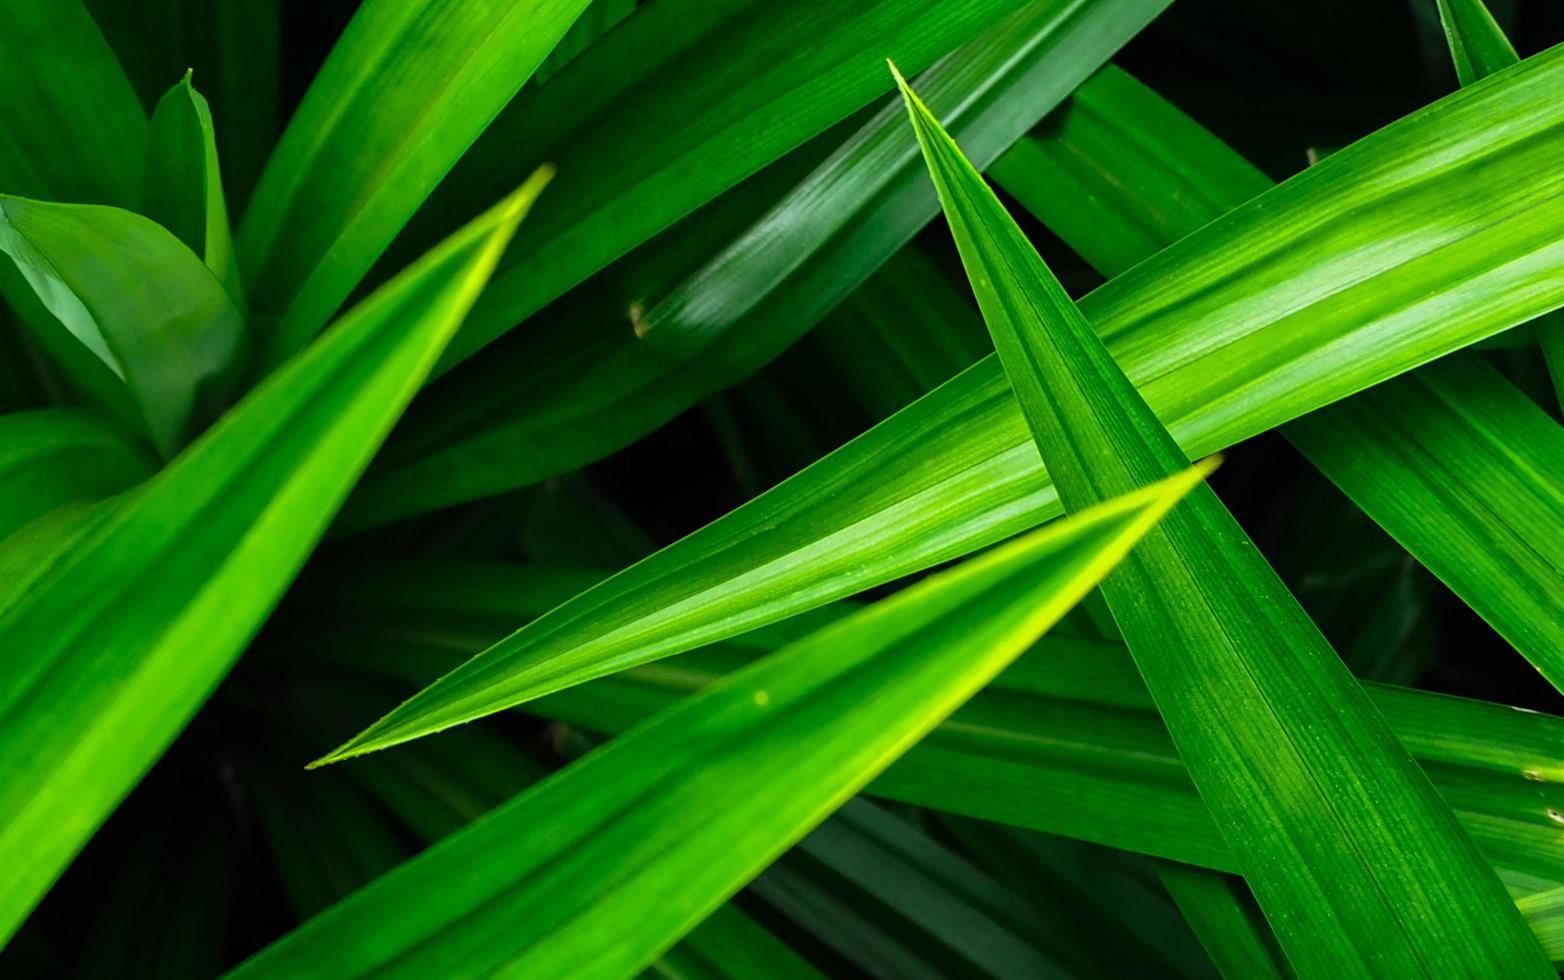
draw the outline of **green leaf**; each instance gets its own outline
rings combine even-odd
[[[1437,0],[1439,15],[1451,52],[1460,84],[1464,86],[1517,63],[1519,59],[1514,49],[1481,0]]]
[[[153,114],[146,187],[142,212],[162,225],[202,259],[222,284],[236,307],[243,308],[244,301],[231,233],[211,113],[207,101],[192,85],[192,72],[187,72],[183,80],[163,96]]]
[[[136,407],[140,424],[160,453],[169,457],[185,443],[194,429],[222,409],[248,353],[243,321],[217,279],[184,244],[155,222],[126,210],[94,205],[67,205],[0,196],[0,245],[56,321],[122,381]],[[98,383],[82,375],[86,386]],[[75,361],[60,364],[72,370]]]
[[[218,148],[229,204],[235,214],[242,212],[280,129],[281,0],[86,0],[86,5],[114,51],[145,106],[154,108],[172,81],[191,68],[211,100]]]
[[[1564,539],[1537,529],[1564,526],[1564,429],[1477,355],[1456,355],[1293,422],[1283,432],[1307,458],[1532,662],[1554,687],[1564,691]]]
[[[938,206],[923,180],[913,140],[900,122],[900,108],[888,100],[805,175],[753,190],[771,195],[742,224],[710,237],[695,234],[695,260],[658,275],[639,275],[625,297],[602,298],[602,288],[588,294],[596,303],[554,319],[544,315],[430,392],[428,402],[414,411],[345,513],[342,531],[353,530],[525,485],[594,461],[643,435],[774,358],[835,306],[933,217]],[[1009,145],[1164,6],[1163,0],[1095,0],[1085,3],[1029,3],[934,65],[922,77],[936,97],[954,111],[961,132],[991,158]],[[650,250],[650,265],[684,244],[679,238]],[[626,327],[626,307],[632,322],[651,332],[642,343]],[[839,16],[840,7],[821,7],[812,17]],[[694,181],[706,172],[704,160],[684,175]],[[504,149],[510,164],[516,137]],[[460,170],[452,184],[469,178]]]
[[[75,409],[44,409],[0,416],[0,550],[9,536],[32,521],[69,504],[112,496],[142,481],[154,471],[156,465],[144,448],[115,426],[95,414]]]
[[[1052,230],[1104,277],[1115,277],[1275,185],[1271,180],[1223,143],[1119,68],[1109,65],[1078,88],[1069,101],[1034,134],[1019,141],[986,171],[991,179]]]
[[[1188,777],[1127,650],[1119,643],[1059,635],[1062,624],[870,784],[868,792],[888,799],[1071,837],[1218,870],[1233,871],[1237,865]],[[1544,714],[1372,683],[1365,687],[1393,730],[1418,760],[1486,856],[1507,880],[1564,881],[1564,855],[1557,846],[1559,822],[1550,813],[1563,811],[1564,720]],[[414,562],[387,567],[359,581],[331,615],[358,621],[358,627],[298,651],[306,664],[328,662],[415,687],[422,678],[448,669],[504,632],[504,623],[532,617],[582,573],[495,563]],[[838,603],[723,644],[579,685],[527,704],[528,713],[608,735],[624,730],[820,624],[852,613],[856,603]],[[437,593],[418,600],[431,583],[449,584],[449,601]],[[353,763],[392,758],[426,743],[422,739],[403,750]]]
[[[674,707],[574,764],[306,925],[235,971],[234,978],[381,975],[427,976],[431,971],[552,976],[567,969],[593,976],[629,976],[647,964],[982,686],[1051,625],[1206,471],[1200,468],[973,560],[804,639]],[[442,902],[425,900],[437,886]]]
[[[1104,584],[1104,593],[1179,751],[1292,963],[1305,975],[1548,976],[1552,970],[1508,897],[1450,811],[1317,629],[1211,490],[1199,487]],[[1086,507],[1177,471],[1184,455],[977,172],[898,75],[908,107],[969,277],[1024,415],[1068,509]]]
[[[651,298],[635,329],[651,345],[677,349],[708,345],[715,336],[756,315],[772,317],[773,294],[796,276],[822,277],[817,269],[800,269],[806,262],[848,267],[852,272],[836,274],[825,295],[837,301],[888,255],[886,245],[863,249],[858,238],[869,226],[889,243],[902,244],[931,217],[933,204],[921,182],[915,143],[900,125],[900,107],[891,99],[878,110],[874,118],[766,215],[665,296]],[[1075,5],[1039,4],[1026,8],[943,60],[919,79],[934,105],[957,116],[954,124],[972,133],[980,166],[990,162],[1166,7],[1164,0],[1099,2]],[[804,322],[813,322],[828,305],[824,305]]]
[[[341,501],[450,337],[547,174],[540,174],[509,199],[351,311],[331,334],[255,391],[150,481],[122,496],[24,596],[0,611],[0,649],[27,652],[26,659],[9,665],[9,682],[0,697],[0,872],[0,938],[10,934],[84,841],[179,731],[234,661],[298,570]]]
[[[239,254],[265,343],[262,364],[270,369],[305,344],[326,324],[438,182],[521,87],[589,0],[479,0],[457,4],[440,0],[369,0],[361,5],[307,91],[263,173],[240,229]],[[513,171],[512,187],[530,168]],[[485,206],[509,189],[497,187]]]
[[[1519,59],[1508,39],[1481,0],[1438,0],[1438,10],[1460,83],[1466,85],[1517,63]],[[1554,312],[1541,317],[1536,323],[1536,336],[1561,405],[1564,405],[1564,313]]]
[[[0,145],[0,193],[74,202],[133,207],[139,199],[148,125],[145,113],[116,59],[80,0],[7,0],[0,14],[0,124],[6,138]]]
[[[1157,875],[1186,920],[1199,936],[1202,945],[1225,977],[1261,980],[1287,980],[1295,976],[1242,879],[1210,870],[1173,862],[1157,862]]]
[[[1564,431],[1504,377],[1473,356],[1456,356],[1383,384],[1288,424],[1282,433],[1337,486],[1510,641],[1557,687],[1564,681],[1564,555],[1556,536],[1536,535],[1535,529],[1564,523]],[[1248,199],[1264,178],[1257,170],[1155,94],[1118,70],[1106,70],[1083,88],[1060,125],[1005,169],[1002,184],[1084,257],[1098,256],[1109,246],[1120,250],[1108,260],[1091,259],[1105,274],[1133,264]],[[1151,215],[1141,239],[1115,238],[1118,214]],[[1124,145],[1153,148],[1143,156],[1118,151]],[[1072,192],[1060,194],[1047,185],[1063,182]],[[1125,241],[1144,247],[1138,255]]]
[[[355,778],[414,834],[426,842],[434,842],[467,826],[545,775],[544,766],[505,738],[477,724],[454,729],[400,751],[363,759],[341,769]],[[653,975],[683,978],[813,977],[817,975],[799,956],[731,904],[722,906],[649,969]],[[295,723],[301,727],[321,729],[338,716],[329,709],[363,702],[368,692],[360,685],[335,683],[324,703],[302,704]]]
[[[1544,948],[1555,962],[1564,962],[1564,886],[1520,899],[1517,904],[1529,918]]]
[[[433,226],[469,212],[533,160],[551,160],[560,168],[562,187],[541,206],[532,225],[539,236],[514,248],[441,366],[449,368],[633,248],[738,182],[883,95],[878,66],[889,53],[917,72],[1026,6],[1042,15],[1080,5],[1069,0],[1047,0],[1046,6],[1014,0],[868,0],[852,4],[781,5],[763,0],[660,0],[643,8],[542,86],[501,115],[429,204]]]
[[[1446,98],[1341,151],[1083,298],[1081,308],[1189,457],[1214,451],[1545,311],[1564,300],[1563,173],[1546,162],[1564,146],[1563,46]],[[510,706],[575,683],[728,637],[970,552],[1059,514],[1058,503],[997,360],[989,358],[779,486],[536,621],[402,706],[387,725],[408,737]]]
[[[1075,975],[1211,978],[1215,973],[1195,937],[1156,882],[1148,863],[1136,856],[1064,838],[958,818],[945,818],[942,822],[994,877],[1019,892],[1058,936],[1058,943],[1072,951]]]
[[[1062,978],[1074,975],[1064,954],[1072,940],[1009,889],[912,824],[867,801],[854,798],[751,884],[750,891],[868,975],[898,977],[933,976],[1003,978]]]

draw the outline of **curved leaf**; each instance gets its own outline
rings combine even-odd
[[[242,366],[247,347],[243,321],[217,279],[183,243],[153,221],[131,212],[95,205],[64,205],[0,196],[0,250],[7,254],[55,319],[122,382],[138,410],[140,423],[160,452],[169,457],[183,445],[195,426],[220,410]]]
[[[139,199],[148,125],[146,114],[112,52],[80,0],[8,0],[0,10],[0,124],[0,193],[65,201],[132,207]]]

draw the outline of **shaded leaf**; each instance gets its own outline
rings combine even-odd
[[[190,71],[159,101],[153,115],[143,212],[170,231],[203,261],[221,283],[236,306],[243,309],[244,299],[235,256],[211,112],[205,98],[194,88]]]
[[[186,442],[196,425],[212,417],[224,404],[248,353],[243,321],[217,279],[185,245],[158,224],[129,211],[94,205],[66,205],[0,196],[0,251],[5,252],[54,319],[119,379],[136,407],[137,421],[163,456],[170,456]],[[99,385],[96,375],[78,374],[85,386]],[[59,365],[72,371],[79,363],[74,358]],[[54,343],[58,338],[46,332],[39,341]]]

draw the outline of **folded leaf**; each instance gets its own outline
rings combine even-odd
[[[206,99],[194,88],[190,72],[164,96],[153,112],[150,151],[142,212],[164,226],[206,263],[238,308],[243,308],[243,293],[236,262],[211,112]]]
[[[7,136],[0,148],[0,193],[65,201],[132,207],[139,200],[148,126],[146,114],[105,40],[80,0],[8,0],[0,11],[0,92],[0,128]]]
[[[226,0],[217,4],[204,0],[84,0],[145,106],[154,107],[173,80],[192,67],[211,103],[228,202],[235,215],[241,214],[280,129],[281,0]]]
[[[1564,302],[1564,170],[1547,163],[1564,150],[1564,104],[1554,96],[1564,77],[1564,47],[1558,47],[1416,112],[1277,187],[1082,299],[1082,309],[1190,457],[1229,445]],[[1059,514],[1058,504],[998,363],[991,357],[772,490],[551,612],[398,708],[358,747],[371,748],[392,730],[402,740],[612,672],[728,637],[970,552]]]
[[[382,975],[423,976],[432,971],[550,976],[568,972],[607,977],[634,975],[988,681],[1073,605],[1206,470],[1197,469],[985,555],[801,640],[614,740],[285,938],[234,972],[235,978]],[[437,886],[443,902],[424,901]]]
[[[264,171],[240,229],[239,254],[264,339],[263,366],[272,368],[310,340],[349,296],[378,257],[458,158],[524,84],[589,0],[480,0],[456,4],[442,0],[369,0],[361,5],[311,84]],[[524,168],[483,203],[485,207],[526,175]]]
[[[1198,488],[1104,584],[1103,591],[1180,753],[1292,964],[1304,975],[1547,976],[1552,969],[1499,882],[1445,804],[1335,653],[1216,496]],[[1183,453],[970,162],[898,75],[906,102],[969,278],[1030,429],[1068,510],[1087,507],[1178,470]]]
[[[249,352],[242,319],[218,280],[184,244],[155,222],[129,211],[94,205],[66,205],[0,196],[0,247],[60,325],[121,380],[136,408],[144,430],[160,453],[169,457],[185,443],[198,423],[206,421],[222,408]],[[70,371],[77,363],[69,360],[59,366]]]
[[[232,664],[302,564],[332,515],[448,340],[546,176],[542,175],[350,312],[330,335],[259,388],[150,481],[122,496],[27,593],[0,611],[0,651],[5,651],[8,682],[0,695],[0,870],[0,937],[8,936],[100,822],[176,735]]]

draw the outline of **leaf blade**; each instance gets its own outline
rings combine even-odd
[[[484,822],[418,858],[235,972],[234,977],[337,975],[380,968],[413,976],[437,963],[549,975],[588,964],[592,976],[633,975],[976,690],[1073,605],[1206,470],[1196,468],[1068,523],[1029,536],[814,634],[649,721],[516,800]],[[468,892],[440,908],[419,901],[430,880],[468,882]],[[877,712],[849,710],[863,689],[877,691]]]
[[[541,175],[497,209],[357,308],[333,335],[258,390],[154,479],[113,502],[107,512],[33,588],[0,612],[0,648],[29,654],[12,663],[0,699],[0,815],[0,934],[9,935],[97,825],[167,745],[226,671],[302,563],[327,521],[452,332],[545,176]],[[316,398],[324,390],[336,396],[324,412]]]
[[[1176,743],[1293,964],[1303,973],[1402,976],[1410,974],[1495,976],[1552,972],[1525,923],[1450,812],[1305,613],[1210,489],[1202,488],[1182,503],[1104,583],[1104,592]],[[1181,450],[974,168],[898,74],[897,78],[973,288],[1031,430],[1068,508],[1089,506],[1183,465]]]

